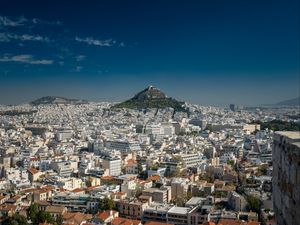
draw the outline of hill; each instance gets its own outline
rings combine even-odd
[[[187,110],[183,107],[184,103],[185,102],[178,101],[172,98],[166,96],[162,91],[155,87],[151,86],[149,86],[149,87],[138,93],[132,98],[128,100],[118,104],[114,105],[113,108],[123,108],[136,109],[157,108],[168,108],[168,107],[172,108],[176,111],[185,111]]]
[[[283,101],[280,102],[275,105],[290,106],[300,106],[300,97],[296,98]]]
[[[31,102],[30,103],[30,104],[35,105],[53,104],[83,104],[88,102],[84,100],[73,99],[70,99],[62,97],[52,96],[45,96],[47,97],[42,97]]]

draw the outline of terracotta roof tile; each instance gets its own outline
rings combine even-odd
[[[30,168],[26,170],[28,171],[28,172],[32,174],[35,174],[39,172],[40,171],[34,168]]]

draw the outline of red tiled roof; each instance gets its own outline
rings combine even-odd
[[[141,221],[137,220],[132,220],[120,217],[118,217],[114,219],[113,218],[112,225],[137,225],[141,223]]]
[[[174,225],[170,223],[165,223],[153,221],[148,221],[150,222],[146,222],[145,225]]]
[[[201,225],[217,225],[213,222],[206,222]]]
[[[51,185],[47,185],[41,188],[49,191],[56,189],[55,188],[55,187]]]
[[[29,160],[33,161],[38,161],[39,159],[35,157],[34,157]]]
[[[74,213],[72,212],[68,212],[63,215],[63,217],[65,222],[67,223],[80,224],[84,221],[92,219],[92,215],[90,214],[86,214],[78,212]]]
[[[256,221],[251,221],[246,224],[248,225],[260,225],[260,223]]]
[[[107,211],[100,212],[97,214],[97,218],[98,218],[103,221],[107,220],[110,216],[110,210],[105,210]],[[113,214],[117,213],[117,211],[111,210],[112,211],[112,215],[115,215]]]
[[[40,171],[34,168],[29,168],[27,171],[32,174],[35,174],[39,172]]]
[[[87,187],[87,190],[93,190],[97,188],[98,187],[100,187],[100,185],[95,185],[97,186],[93,186]]]
[[[127,160],[128,167],[129,166],[130,166],[138,163],[137,162],[137,161],[133,159],[131,159]]]
[[[101,180],[113,180],[115,178],[111,176],[103,176],[102,175]]]
[[[72,191],[72,192],[76,193],[80,192],[84,192],[84,189],[81,188],[77,188]]]
[[[151,176],[148,178],[152,181],[156,181],[160,180],[160,176],[158,175],[154,175],[152,176]]]
[[[244,225],[246,224],[238,220],[226,219],[221,219],[218,224],[219,225]]]
[[[10,210],[14,211],[18,208],[17,207],[16,205],[7,204],[4,204],[0,205],[0,211],[12,211]]]

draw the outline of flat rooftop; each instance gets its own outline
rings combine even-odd
[[[187,214],[191,209],[187,207],[176,207],[176,206],[172,208],[168,211],[168,213],[183,214]]]
[[[148,192],[152,193],[160,190],[157,188],[148,188],[143,190],[144,192]]]
[[[164,204],[155,202],[152,202],[151,206],[148,206],[150,207],[144,210],[147,211],[154,211],[165,212],[169,211],[172,207],[175,207],[173,206],[168,204]]]
[[[193,197],[185,204],[188,205],[198,205],[203,203],[206,199],[206,198],[197,197]]]

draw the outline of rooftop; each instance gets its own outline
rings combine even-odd
[[[150,206],[146,209],[144,210],[147,211],[160,211],[160,212],[164,211],[166,212],[170,210],[173,206],[168,204],[164,204],[156,202],[152,202],[151,206]]]
[[[206,198],[197,197],[193,197],[185,204],[188,205],[197,205],[202,203],[202,202],[206,200]]]
[[[190,208],[186,207],[180,207],[174,206],[176,207],[172,207],[168,212],[168,213],[183,214],[187,214],[190,210]]]

